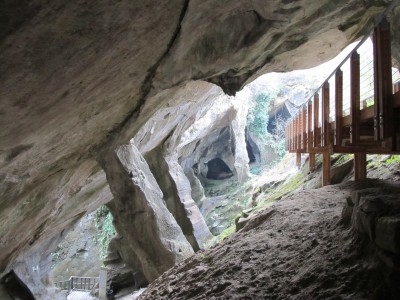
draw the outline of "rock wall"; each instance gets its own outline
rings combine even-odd
[[[140,264],[139,268],[144,274],[148,281],[152,281],[177,262],[181,261],[193,254],[193,250],[172,215],[167,209],[164,202],[162,193],[146,162],[134,145],[130,144],[121,146],[116,150],[103,158],[102,164],[107,174],[107,179],[110,185],[114,198],[108,205],[114,217],[115,227],[124,237],[131,252],[135,253]]]
[[[399,188],[398,184],[385,182],[380,182],[378,188],[375,182],[364,183],[362,187],[347,199],[347,204],[343,210],[342,217],[347,224],[351,224],[352,228],[365,239],[366,239],[371,250],[371,257],[378,262],[380,273],[383,277],[382,280],[386,286],[385,290],[380,292],[388,299],[396,299],[400,292],[398,284],[400,277],[399,271],[400,267],[400,205]]]
[[[209,86],[202,83],[188,91],[191,80],[203,80],[218,84],[227,94],[234,94],[245,84],[263,73],[309,67],[330,58],[359,35],[365,24],[384,9],[386,1],[359,0],[345,1],[244,1],[204,1],[194,0],[152,1],[148,2],[124,0],[117,2],[106,1],[60,1],[49,3],[38,0],[28,1],[18,0],[4,3],[0,12],[0,128],[0,278],[17,267],[17,258],[69,229],[79,218],[115,197],[114,215],[119,205],[128,209],[133,204],[124,202],[114,187],[111,195],[104,173],[96,161],[101,161],[111,185],[117,185],[115,178],[126,178],[120,167],[121,174],[103,161],[110,159],[117,165],[116,154],[106,156],[119,146],[127,144],[153,116],[164,109],[169,110],[163,128],[173,128],[186,118],[185,114],[197,115],[193,110],[203,111],[200,103],[213,93]],[[144,262],[147,278],[153,278],[177,259],[164,244],[156,229],[149,224],[149,230],[165,252],[163,263]],[[156,131],[149,129],[135,145],[142,154],[157,146],[171,131],[166,130]],[[190,253],[187,242],[166,210],[162,209],[174,230],[170,232],[185,255]],[[145,206],[144,193],[131,181],[125,180],[119,191],[136,191]],[[132,212],[125,214],[136,224],[140,219]],[[317,55],[309,49],[319,49]],[[161,200],[161,195],[157,192],[156,198]],[[154,221],[163,220],[160,215]],[[152,177],[146,172],[146,179]]]

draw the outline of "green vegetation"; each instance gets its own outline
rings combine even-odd
[[[248,113],[247,118],[248,129],[259,137],[261,140],[266,141],[268,121],[269,121],[268,112],[271,100],[275,96],[271,94],[261,93],[256,97],[256,101],[254,101],[249,109]]]
[[[400,162],[400,155],[392,155],[384,162],[389,163],[396,162]]]
[[[220,241],[224,240],[227,237],[234,233],[236,229],[236,225],[235,224],[231,225],[231,226],[227,228],[223,231],[221,233],[218,237]]]
[[[113,225],[113,219],[111,213],[106,206],[102,205],[99,209],[95,211],[95,223],[98,230],[98,235],[96,238],[96,242],[100,247],[99,251],[100,255],[100,260],[104,260],[106,256],[109,243],[111,239],[116,233],[116,231]]]
[[[275,188],[270,188],[266,191],[268,192],[267,197],[257,204],[257,207],[263,207],[264,205],[280,199],[284,196],[288,194],[297,188],[303,183],[304,183],[305,175],[300,171],[295,174],[295,175],[291,177],[282,184]]]

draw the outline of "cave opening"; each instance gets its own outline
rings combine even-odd
[[[233,173],[225,162],[220,158],[216,158],[211,160],[207,163],[208,169],[206,177],[208,179],[223,180],[229,178],[233,176]]]
[[[249,142],[247,138],[246,143],[246,148],[249,160],[249,162],[250,164],[256,162],[256,157],[254,153],[252,145]]]
[[[11,298],[12,299],[29,300],[33,300],[35,299],[33,295],[27,286],[19,278],[14,272],[15,271],[12,271],[6,275],[2,280],[2,283],[4,283],[5,289],[7,293]]]

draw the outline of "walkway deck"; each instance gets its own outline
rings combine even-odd
[[[323,153],[323,185],[330,185],[330,156],[334,153],[349,153],[354,154],[355,162],[355,179],[360,180],[366,178],[366,154],[400,154],[400,77],[398,70],[392,69],[391,48],[391,36],[389,23],[385,18],[374,28],[372,36],[366,36],[349,55],[325,81],[322,85],[289,122],[286,129],[286,149],[290,152],[297,154],[297,163],[300,164],[301,153],[309,153],[310,170],[315,170],[315,153]],[[371,38],[373,47],[365,47]]]

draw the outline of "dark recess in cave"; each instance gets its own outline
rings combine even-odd
[[[247,128],[245,133],[246,139],[245,137],[246,144],[246,148],[248,155],[249,160],[249,164],[255,163],[258,161],[260,161],[260,150],[255,142],[248,133]]]
[[[206,176],[209,180],[210,179],[222,180],[233,176],[232,172],[228,166],[223,160],[219,158],[216,158],[211,160],[207,163],[208,167],[208,171]]]
[[[248,154],[249,162],[249,163],[253,163],[256,162],[256,158],[253,152],[253,149],[248,140],[246,140],[246,149]]]
[[[5,287],[6,291],[12,299],[25,300],[35,300],[34,296],[32,294],[28,288],[18,277],[12,270],[10,273],[9,273],[3,278],[2,283]]]

